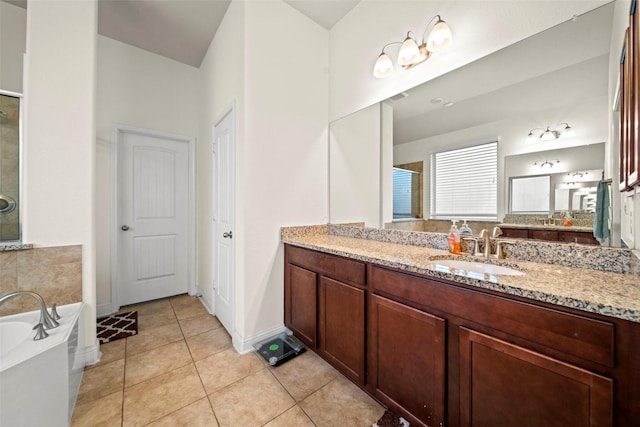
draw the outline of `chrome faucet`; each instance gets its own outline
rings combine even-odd
[[[491,252],[491,244],[488,230],[486,229],[482,229],[479,235],[479,236],[483,241],[484,247],[483,245],[484,251],[483,255],[486,259],[490,256]]]
[[[52,311],[54,316],[50,315],[47,310],[44,300],[39,294],[31,291],[17,291],[1,296],[0,299],[0,306],[10,299],[22,295],[27,295],[31,296],[37,300],[40,308],[40,319],[39,323],[35,325],[33,329],[37,331],[34,340],[39,340],[47,337],[48,335],[45,329],[52,329],[60,325],[55,317],[59,319],[55,307],[55,303]]]

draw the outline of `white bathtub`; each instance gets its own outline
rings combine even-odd
[[[76,356],[78,345],[78,320],[83,306],[82,302],[58,307],[60,326],[47,331],[48,337],[38,341],[32,340],[36,333],[31,328],[40,321],[40,310],[15,315],[0,317],[0,426],[24,427],[39,426],[65,426],[69,425],[84,366],[79,366]]]

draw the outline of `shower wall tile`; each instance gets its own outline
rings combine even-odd
[[[0,295],[19,290],[31,291],[36,292],[42,296],[49,307],[54,303],[61,305],[82,301],[81,245],[72,246],[37,248],[19,251],[7,252],[0,252]],[[34,299],[25,297],[19,297],[11,300],[0,307],[0,316],[38,309]]]

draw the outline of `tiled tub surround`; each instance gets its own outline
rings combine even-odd
[[[441,233],[447,233],[451,226],[451,220],[434,220],[414,219],[412,220],[400,220],[389,223],[385,223],[384,228],[408,231],[432,232]],[[490,230],[499,223],[495,221],[468,221],[467,223],[474,233],[479,233],[482,229],[486,229]],[[463,221],[457,221],[458,228],[462,225]]]
[[[34,291],[41,295],[50,307],[55,302],[58,306],[82,301],[81,252],[81,245],[51,247],[12,251],[0,251],[0,295],[20,290]],[[35,310],[37,306],[35,300],[31,298],[20,297],[11,299],[0,307],[0,316]]]
[[[593,247],[584,245],[521,241],[508,246],[508,260],[481,259],[484,262],[491,262],[515,268],[528,273],[521,276],[488,276],[481,280],[435,270],[434,260],[450,257],[471,260],[476,258],[466,255],[450,255],[446,250],[446,235],[439,233],[424,233],[329,225],[312,227],[290,227],[282,229],[282,241],[289,244],[338,255],[376,264],[527,298],[636,322],[640,322],[640,275],[628,273],[632,267],[630,251],[614,248]]]

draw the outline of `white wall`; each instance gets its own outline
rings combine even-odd
[[[232,333],[235,347],[243,351],[251,341],[283,326],[283,251],[279,239],[279,228],[286,225],[314,224],[327,222],[327,184],[328,32],[281,1],[232,2],[201,66],[201,116],[198,173],[198,283],[206,301],[212,301],[213,257],[211,220],[212,216],[213,172],[211,164],[211,148],[212,128],[216,120],[234,103],[236,110],[236,205],[234,238],[236,259],[235,273],[236,295],[236,314]],[[274,48],[286,44],[286,49]]]
[[[195,137],[198,132],[199,69],[120,42],[103,36],[98,36],[98,55],[96,125],[97,149],[97,218],[97,302],[103,311],[109,312],[111,300],[111,248],[112,226],[112,182],[113,124],[121,124],[170,133]]]
[[[0,89],[18,93],[22,93],[23,89],[23,56],[26,50],[26,25],[27,13],[25,9],[16,6],[0,0]]]
[[[95,250],[95,104],[97,16],[97,2],[92,0],[81,2],[56,1],[30,2],[27,14],[27,60],[25,82],[25,95],[26,105],[25,124],[23,198],[23,241],[40,247],[82,244],[82,273],[83,301],[87,304],[84,318],[86,345],[95,344],[96,295]]]
[[[214,270],[213,231],[213,182],[212,147],[213,129],[215,122],[235,103],[236,125],[235,133],[236,153],[244,152],[244,115],[245,103],[244,99],[245,41],[245,2],[232,1],[228,9],[201,65],[200,71],[200,105],[199,114],[200,120],[198,144],[197,173],[197,283],[206,303],[213,309],[215,305],[212,286]],[[236,225],[235,236],[239,237],[243,235],[244,199],[236,196]],[[242,156],[236,155],[236,194],[242,194],[244,187],[244,160]],[[244,238],[234,238],[236,259],[241,259],[244,251]],[[236,268],[236,282],[241,284],[244,279],[243,271]]]
[[[328,31],[301,14],[281,0],[264,2],[249,2],[246,7],[245,93],[246,113],[245,119],[244,176],[244,224],[245,255],[244,260],[244,293],[240,313],[244,321],[238,325],[244,340],[283,325],[283,294],[284,272],[283,247],[280,243],[280,226],[327,223],[327,196],[328,50]]]
[[[500,1],[459,1],[437,2],[363,0],[343,19],[330,30],[330,121],[339,118],[452,70],[545,29],[606,3],[608,1],[578,1],[572,0],[556,1],[534,0]],[[452,28],[454,43],[451,49],[435,55],[424,64],[407,71],[396,70],[392,77],[385,79],[375,79],[372,74],[373,65],[383,46],[389,42],[402,41],[408,30],[421,35],[429,20],[438,13]],[[388,51],[392,55],[397,55],[398,46],[391,46]]]

